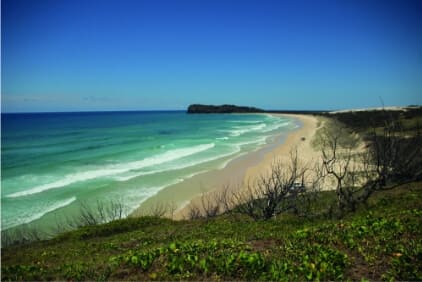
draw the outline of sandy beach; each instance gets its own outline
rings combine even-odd
[[[314,116],[308,115],[303,115],[283,114],[280,116],[287,116],[299,119],[302,123],[302,127],[288,135],[284,143],[278,146],[266,154],[263,160],[256,165],[248,168],[245,177],[245,182],[252,181],[261,175],[268,173],[274,161],[288,162],[290,157],[290,152],[297,150],[299,159],[304,165],[312,165],[312,163],[318,159],[319,153],[312,148],[311,141],[318,128],[318,121]]]
[[[229,162],[223,169],[205,172],[197,175],[180,183],[168,187],[160,191],[154,196],[145,201],[141,206],[132,213],[132,216],[138,216],[148,214],[155,210],[165,207],[170,211],[167,216],[177,219],[183,219],[188,217],[189,205],[201,206],[201,194],[211,192],[220,192],[225,189],[241,189],[247,183],[268,172],[274,161],[288,161],[290,157],[290,152],[297,149],[299,158],[304,164],[310,164],[318,158],[318,153],[311,147],[311,141],[317,129],[318,121],[314,116],[308,115],[280,114],[272,114],[278,116],[286,116],[300,120],[302,126],[296,130],[282,136],[277,137],[284,139],[284,142],[270,144],[257,151],[246,154]]]

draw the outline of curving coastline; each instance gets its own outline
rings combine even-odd
[[[144,202],[132,214],[132,216],[140,216],[160,205],[174,205],[175,203],[178,208],[173,215],[174,219],[182,219],[186,218],[189,210],[189,204],[200,204],[200,197],[202,193],[223,190],[228,185],[230,189],[242,189],[242,184],[252,180],[267,172],[275,159],[280,160],[288,160],[290,151],[296,148],[300,153],[299,157],[305,162],[310,162],[318,157],[318,152],[314,151],[310,143],[317,129],[318,120],[314,116],[308,115],[280,114],[270,114],[274,116],[287,117],[293,118],[300,121],[301,126],[283,136],[279,136],[275,139],[284,139],[282,143],[276,141],[256,151],[245,154],[233,160],[229,161],[225,167],[219,170],[214,170],[201,173],[179,183],[170,186],[160,191],[155,195],[149,198]]]

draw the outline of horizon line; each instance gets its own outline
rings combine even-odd
[[[31,111],[7,112],[1,111],[1,114],[48,114],[71,113],[101,113],[134,112],[187,112],[187,109],[154,109],[152,110],[80,110],[58,111]],[[322,112],[327,112],[336,111],[339,109],[325,110],[315,110],[295,109],[261,109],[265,112]]]
[[[101,113],[124,112],[180,112],[187,111],[187,107],[186,109],[147,109],[141,110],[143,109],[135,110],[76,110],[54,111],[10,111],[12,112],[4,111],[0,111],[1,114],[38,114],[73,113]],[[403,108],[422,107],[422,105],[415,105],[401,105],[391,106],[377,107],[373,107],[349,108],[327,109],[321,110],[323,109],[261,109],[266,112],[324,112],[345,111],[364,110],[362,109],[372,110],[380,108],[387,108],[385,109],[394,108]],[[255,107],[253,106],[247,106],[250,107]]]

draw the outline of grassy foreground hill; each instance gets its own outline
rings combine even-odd
[[[244,215],[226,214],[210,219],[183,221],[149,217],[124,219],[97,226],[86,227],[60,235],[53,240],[36,242],[26,245],[12,246],[2,249],[2,280],[216,280],[279,280],[283,281],[302,280],[360,280],[364,278],[372,280],[422,280],[422,205],[420,200],[422,195],[422,182],[417,182],[389,191],[376,193],[364,207],[340,220],[314,220],[301,218],[289,213],[268,221],[254,221]],[[331,192],[325,192],[329,198]]]

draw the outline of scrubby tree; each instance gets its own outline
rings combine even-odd
[[[290,158],[288,162],[276,161],[272,164],[270,171],[266,174],[261,175],[258,179],[248,184],[246,188],[233,195],[237,205],[236,210],[240,212],[248,215],[257,220],[262,219],[267,220],[288,210],[295,209],[298,202],[296,200],[298,196],[302,191],[294,190],[298,187],[294,184],[303,181],[307,169],[299,160],[297,151],[291,153]]]
[[[363,192],[360,196],[360,201],[365,201],[374,191],[391,189],[410,182],[422,180],[422,138],[419,126],[417,125],[415,130],[408,132],[405,131],[401,121],[391,118],[387,118],[382,128],[377,128],[373,127],[368,139],[367,151],[363,162],[366,166],[364,171],[368,181],[362,187]]]
[[[401,185],[422,179],[421,135],[419,129],[409,132],[404,131],[399,120],[390,117],[385,113],[384,125],[380,127],[373,126],[369,134],[365,136],[364,146],[353,146],[359,142],[355,134],[339,123],[334,126],[327,127],[319,137],[321,146],[322,157],[321,164],[326,186],[332,182],[337,196],[336,209],[341,217],[347,212],[356,210],[357,205],[365,203],[373,193],[380,190],[391,189]]]
[[[322,168],[321,173],[323,178],[325,178],[324,185],[332,186],[335,191],[337,199],[336,203],[337,209],[341,215],[348,211],[354,211],[356,207],[356,200],[353,196],[353,194],[360,182],[362,182],[362,176],[359,172],[360,168],[358,162],[359,150],[356,146],[359,140],[355,136],[355,140],[351,141],[352,134],[340,125],[336,123],[333,127],[325,129],[320,136],[322,148],[321,149],[321,166]],[[330,210],[334,210],[332,206]],[[346,142],[343,140],[349,140]]]

